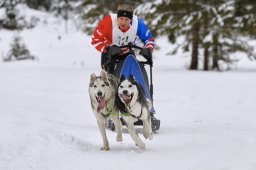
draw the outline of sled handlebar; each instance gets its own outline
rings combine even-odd
[[[140,51],[140,53],[139,54],[143,56],[147,61],[140,61],[140,63],[145,64],[147,64],[151,66],[151,68],[153,64],[152,59],[152,54],[150,50],[151,49],[143,48],[142,47],[132,44],[134,43],[128,43],[130,44],[119,46],[111,46],[107,47],[108,52],[109,50],[109,55],[112,56],[116,55],[121,53],[121,49],[126,48],[130,49],[129,50],[128,54],[134,54],[134,50],[132,49],[136,48],[134,49],[139,49]]]
[[[142,47],[135,45],[131,43],[130,43],[126,45],[118,46],[120,48],[129,48],[131,51],[133,47],[134,48],[141,50],[144,49]]]

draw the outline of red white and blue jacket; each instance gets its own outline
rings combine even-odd
[[[93,35],[91,43],[98,51],[102,52],[106,52],[106,48],[107,46],[118,45],[116,46],[126,45],[130,42],[131,42],[136,45],[136,40],[140,39],[143,43],[145,48],[148,48],[153,49],[155,43],[151,33],[149,29],[142,19],[136,18],[138,17],[134,15],[130,25],[130,28],[127,30],[121,30],[118,26],[117,20],[117,16],[116,14],[113,14],[106,16],[99,24],[96,28]],[[129,51],[127,49],[123,49],[122,54],[124,54]]]

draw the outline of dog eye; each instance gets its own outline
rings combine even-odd
[[[120,88],[123,88],[123,86],[120,86]]]
[[[131,85],[127,86],[130,88],[133,86]]]
[[[95,85],[92,87],[96,88],[98,86]]]
[[[102,87],[105,87],[107,85],[103,84],[102,83]]]

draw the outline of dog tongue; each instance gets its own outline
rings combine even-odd
[[[97,112],[98,112],[104,108],[105,106],[105,101],[104,97],[99,97],[99,102],[97,108]]]

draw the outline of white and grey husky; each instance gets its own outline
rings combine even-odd
[[[134,122],[141,120],[143,123],[143,134],[146,139],[148,138],[152,140],[153,136],[151,125],[151,120],[150,113],[149,111],[152,106],[151,101],[147,99],[144,91],[142,86],[137,82],[133,76],[130,76],[129,79],[125,79],[125,77],[121,75],[120,82],[118,88],[116,100],[117,106],[121,113],[125,113],[123,117],[124,120],[127,126],[127,128],[132,138],[135,142],[137,146],[138,146],[142,149],[145,149],[145,145],[136,132],[134,125]]]
[[[101,75],[97,77],[94,73],[92,74],[91,75],[89,89],[89,93],[91,101],[91,105],[97,120],[98,126],[102,136],[103,142],[103,146],[100,150],[109,150],[109,144],[106,133],[105,126],[105,121],[108,121],[108,119],[112,119],[114,123],[117,134],[116,140],[119,142],[122,141],[122,134],[121,130],[122,126],[119,117],[119,112],[115,104],[115,99],[116,95],[115,95],[117,88],[119,80],[115,77],[103,70],[102,69],[101,74]]]

